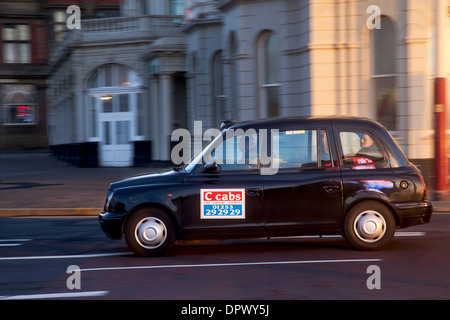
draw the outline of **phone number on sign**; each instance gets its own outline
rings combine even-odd
[[[207,216],[238,216],[242,215],[242,205],[221,205],[218,204],[214,205],[204,205],[204,214]]]

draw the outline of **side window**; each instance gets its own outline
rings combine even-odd
[[[222,171],[239,170],[254,170],[258,169],[259,151],[258,134],[253,130],[250,132],[245,132],[242,134],[233,134],[229,136],[225,134],[223,135],[223,139],[214,149],[211,154],[213,159],[220,165]]]
[[[278,137],[274,137],[274,143],[278,143],[279,151],[279,169],[294,168],[314,168],[331,166],[331,158],[328,137],[325,130],[291,130],[289,131],[280,131]]]
[[[365,168],[370,169],[384,167],[386,163],[384,156],[372,135],[368,132],[361,130],[351,130],[347,131],[343,131],[339,132],[339,136],[342,149],[342,158],[344,166],[349,166],[354,169],[363,169]]]

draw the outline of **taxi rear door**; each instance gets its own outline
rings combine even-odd
[[[276,236],[300,234],[316,234],[338,232],[342,209],[342,186],[341,175],[338,165],[335,147],[333,142],[333,131],[325,124],[321,127],[307,125],[292,127],[279,128],[278,137],[272,135],[273,145],[278,145],[278,169],[275,175],[263,175],[264,185],[264,209],[266,224],[266,231],[269,236]]]

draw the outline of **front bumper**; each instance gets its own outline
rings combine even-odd
[[[104,211],[99,214],[99,223],[102,230],[108,238],[113,239],[122,239],[123,233],[123,228],[127,213],[111,213]]]
[[[415,202],[393,203],[392,205],[397,212],[399,227],[404,228],[416,225],[425,224],[430,222],[433,209],[432,205],[430,201],[418,201],[420,202]]]

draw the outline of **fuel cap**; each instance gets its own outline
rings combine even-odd
[[[407,189],[409,185],[407,181],[404,180],[400,182],[400,187],[403,189]]]

